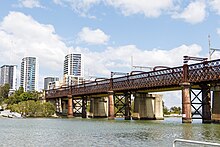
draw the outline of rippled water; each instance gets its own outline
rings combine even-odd
[[[37,119],[18,119],[0,118],[0,146],[78,146],[96,146],[100,147],[107,146],[158,146],[171,146],[174,139],[179,138],[203,141],[215,142],[220,143],[220,124],[202,124],[198,122],[191,124],[181,124],[181,118],[167,118],[163,121],[126,121],[122,119],[111,120],[103,119],[83,119],[79,118],[67,119],[47,119],[43,118]],[[179,146],[183,146],[180,143]]]

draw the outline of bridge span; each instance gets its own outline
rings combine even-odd
[[[199,118],[197,116],[202,119],[204,123],[214,121],[220,121],[220,107],[219,109],[220,101],[220,59],[217,60],[205,61],[200,63],[187,65],[186,63],[182,66],[141,73],[97,81],[85,83],[78,85],[49,90],[46,90],[45,95],[46,100],[50,101],[54,100],[59,101],[58,99],[66,99],[68,102],[68,116],[73,116],[73,108],[75,109],[75,113],[80,110],[82,115],[82,117],[86,117],[86,108],[87,100],[92,100],[93,102],[97,99],[102,97],[107,97],[107,99],[99,99],[99,101],[108,101],[108,118],[114,118],[117,113],[122,113],[125,117],[125,119],[131,119],[131,95],[134,95],[135,99],[139,99],[135,103],[144,103],[139,97],[147,97],[153,99],[158,96],[149,95],[149,92],[154,92],[178,90],[182,90],[182,122],[191,123],[193,118]],[[213,93],[212,108],[211,105],[211,90]],[[198,93],[193,92],[194,89],[201,91]],[[134,104],[137,107],[133,109],[144,106]],[[138,113],[143,108],[137,108],[139,109]],[[80,103],[75,101],[81,101],[81,105]],[[56,102],[59,103],[61,106],[61,102]],[[77,103],[79,108],[75,108],[77,107]],[[201,95],[201,98],[198,96]],[[118,100],[120,103],[119,105]]]

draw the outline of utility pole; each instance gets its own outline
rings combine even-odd
[[[153,68],[152,67],[142,66],[137,66],[133,65],[133,56],[131,56],[131,71],[133,71],[133,69],[139,68],[140,70],[145,69],[153,70]]]
[[[212,54],[216,51],[220,51],[220,49],[215,48],[211,48],[211,44],[210,35],[208,35],[209,49],[209,60],[211,60],[211,58]]]
[[[209,60],[211,60],[211,48],[210,45],[211,47],[210,42],[210,35],[208,35],[208,39],[209,49]]]

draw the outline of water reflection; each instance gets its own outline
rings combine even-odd
[[[220,142],[220,125],[216,124],[204,124],[202,125],[201,126],[201,131],[202,139],[208,141],[212,141],[214,140],[216,142]]]
[[[193,135],[192,124],[183,124],[182,127],[182,138],[185,139],[191,140],[193,137]]]

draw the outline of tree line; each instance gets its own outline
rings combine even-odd
[[[164,105],[163,111],[165,115],[175,114],[179,114],[183,113],[181,112],[181,108],[176,106],[174,106],[169,109],[165,106]]]
[[[48,117],[54,114],[55,112],[55,106],[52,104],[48,102],[44,102],[43,104],[42,100],[41,95],[42,97],[42,92],[35,91],[31,91],[25,92],[24,91],[23,87],[21,87],[13,93],[14,94],[9,95],[9,91],[10,87],[9,84],[5,84],[5,85],[0,86],[0,104],[3,105],[7,105],[7,109],[9,109],[12,111],[20,113],[24,116],[29,117]]]

